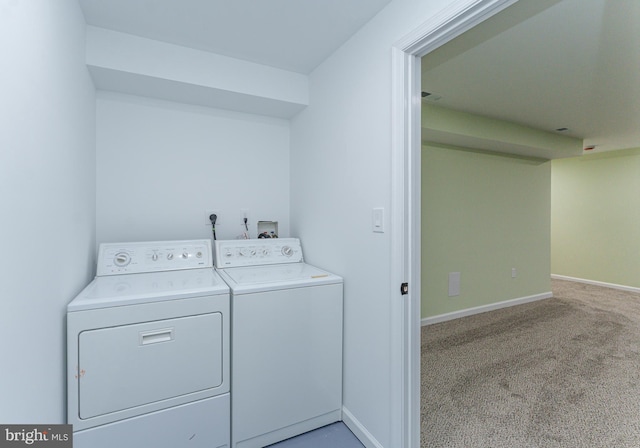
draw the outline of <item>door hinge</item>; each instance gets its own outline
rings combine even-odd
[[[400,291],[401,289],[401,295],[407,295],[409,291],[409,286],[407,282],[403,283],[401,285]]]

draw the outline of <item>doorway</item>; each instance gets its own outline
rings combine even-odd
[[[514,0],[479,0],[455,4],[441,15],[432,19],[394,45],[393,50],[392,159],[392,214],[393,218],[391,240],[393,249],[391,278],[393,284],[409,283],[408,296],[398,311],[397,327],[393,333],[397,339],[396,346],[402,346],[402,366],[394,383],[402,385],[401,419],[403,447],[420,447],[420,305],[421,249],[420,229],[421,217],[421,87],[420,82],[421,58],[518,1]]]
[[[415,383],[420,380],[418,376],[411,381],[411,373],[419,375],[419,368],[416,364],[419,356],[419,334],[416,338],[415,327],[419,327],[420,306],[419,301],[421,273],[420,268],[420,217],[421,205],[420,196],[421,172],[420,103],[420,67],[417,67],[422,56],[435,54],[440,47],[466,31],[473,33],[479,30],[476,25],[495,16],[495,14],[515,2],[508,4],[493,2],[477,2],[471,8],[485,8],[474,16],[467,10],[454,12],[431,27],[427,24],[398,45],[395,55],[396,81],[402,80],[396,84],[396,99],[401,98],[403,102],[396,105],[397,109],[395,128],[394,154],[403,170],[396,175],[403,181],[398,188],[403,191],[393,197],[402,207],[403,216],[401,237],[405,240],[397,239],[405,244],[402,255],[406,261],[404,278],[409,279],[412,295],[409,301],[406,324],[407,345],[412,356],[416,356],[407,374],[405,383],[414,388],[414,397],[419,396]],[[551,0],[539,3],[541,10],[559,1]],[[419,418],[415,417],[415,410],[409,413],[413,420],[413,424],[419,426]],[[531,3],[522,0],[517,7]],[[476,19],[475,24],[465,29],[467,25]],[[414,410],[419,407],[419,403],[412,403]],[[489,12],[487,8],[495,8]]]

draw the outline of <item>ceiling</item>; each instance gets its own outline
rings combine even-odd
[[[307,75],[392,0],[383,0],[194,0],[79,0],[87,24],[108,29],[253,62]]]
[[[595,145],[594,152],[640,147],[640,12],[640,2],[632,0],[521,0],[514,5],[424,57],[422,61],[422,90],[442,97],[434,105],[513,122],[552,132],[559,128],[569,128],[561,134],[584,139],[584,146]]]

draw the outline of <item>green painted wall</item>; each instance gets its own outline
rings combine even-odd
[[[425,103],[422,106],[422,134],[425,144],[436,142],[468,147],[472,141],[472,147],[488,151],[497,151],[515,154],[534,154],[538,157],[549,159],[553,158],[577,156],[582,154],[583,148],[583,140],[553,132],[548,132],[511,122],[456,110],[448,109]],[[454,143],[450,140],[434,139],[435,135],[462,138],[467,143]]]
[[[640,148],[632,149],[584,156],[579,158],[556,160],[552,161],[552,193],[551,272],[555,274],[640,288]]]
[[[551,162],[537,159],[527,159],[513,156],[458,149],[431,144],[422,148],[422,317],[430,317],[502,301],[550,292],[550,204]],[[448,272],[461,272],[461,295],[448,298]],[[517,268],[517,278],[511,278],[511,270]]]

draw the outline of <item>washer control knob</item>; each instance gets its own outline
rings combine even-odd
[[[225,253],[225,257],[229,258],[232,257],[233,254],[232,253],[230,250],[227,250]]]
[[[282,254],[286,256],[287,257],[291,257],[293,254],[293,249],[289,246],[284,246],[282,249]]]
[[[151,257],[153,261],[157,261],[159,257],[157,253],[154,252],[152,255],[152,257]]]
[[[252,249],[250,252],[251,257],[252,256],[255,256],[256,254],[257,253],[255,249]]]
[[[128,265],[131,261],[131,258],[129,254],[125,252],[119,252],[115,255],[114,260],[114,264],[119,267],[123,267]]]
[[[201,251],[199,251],[196,253],[196,257],[198,258],[202,258],[203,254]]]
[[[174,254],[173,253],[169,253],[167,256],[168,261],[169,260],[172,260],[174,258]]]
[[[188,254],[187,252],[183,252],[181,256],[183,259],[187,259],[188,258]]]

